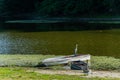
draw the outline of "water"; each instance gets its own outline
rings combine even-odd
[[[0,32],[0,54],[49,54],[62,55],[73,54],[74,52],[75,45],[77,42],[78,46],[78,53],[81,54],[89,54],[101,56],[109,56],[120,57],[120,36],[120,31],[119,29],[117,30],[103,30],[85,31],[57,31],[39,32],[31,32],[13,31],[8,31]]]
[[[0,32],[0,54],[42,54],[41,51],[43,47],[44,49],[44,45],[45,46],[47,42],[41,39],[41,41],[38,37],[38,35],[37,35],[33,32],[34,33],[30,32],[32,33],[21,32],[9,31],[5,32]]]

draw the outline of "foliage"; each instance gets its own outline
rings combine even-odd
[[[118,16],[120,13],[120,7],[119,3],[120,5],[120,0],[29,0],[29,2],[26,0],[0,0],[0,10],[1,12],[1,8],[4,9],[4,13],[7,13],[4,15],[12,16],[13,18],[24,17],[28,15],[30,15],[29,17],[33,15],[38,16],[38,15],[40,16],[44,16],[61,17],[59,16],[66,17],[89,17],[94,16],[92,17],[99,16]],[[33,14],[30,13],[35,13]]]
[[[0,14],[2,12],[4,4],[4,0],[0,0]]]
[[[18,19],[23,18],[30,16],[28,17],[32,17],[32,15],[35,10],[35,3],[34,5],[35,1],[36,0],[32,1],[34,0],[29,0],[29,2],[26,0],[4,0],[4,11],[6,14],[4,15],[9,17],[7,18],[14,19],[20,18]]]
[[[39,7],[38,10],[41,15],[42,13],[47,15],[50,16],[75,16],[79,17],[78,16],[80,17],[85,16],[83,17],[88,16],[90,17],[91,16],[97,15],[95,16],[106,15],[114,15],[114,16],[119,14],[120,12],[119,13],[120,6],[118,4],[120,3],[119,0],[101,0],[103,1],[99,0],[76,0],[78,1],[72,0],[59,0],[61,1],[55,0],[44,0],[36,7]]]

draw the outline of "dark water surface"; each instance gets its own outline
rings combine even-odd
[[[103,30],[85,31],[57,31],[39,32],[28,32],[12,31],[8,31],[0,32],[0,54],[57,54],[61,55],[68,54],[73,54],[74,52],[75,45],[76,43],[79,45],[78,48],[78,53],[83,54],[89,54],[101,56],[109,56],[120,57],[120,31],[119,29],[117,30]]]

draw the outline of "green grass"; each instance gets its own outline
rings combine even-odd
[[[54,57],[54,55],[0,55],[0,66],[25,66],[23,67],[27,66],[30,67],[31,65],[31,67],[36,65],[44,59],[47,58]]]
[[[29,69],[25,68],[15,67],[11,67],[7,68],[9,67],[3,67],[5,68],[1,67],[0,70],[0,80],[120,80],[116,78],[97,78],[99,77],[93,78],[84,78],[79,76],[75,76],[63,75],[53,75],[41,74],[33,72],[29,72],[27,70]]]
[[[15,67],[13,66],[26,67],[33,67],[37,65],[44,59],[52,57],[55,57],[55,55],[0,55],[0,66],[10,66],[8,67],[12,66]],[[91,61],[91,69],[96,70],[113,70],[120,71],[120,59],[115,58],[113,57],[99,56],[92,56]],[[51,67],[51,69],[63,69],[63,68],[59,66],[54,66],[56,67]]]
[[[120,71],[120,59],[117,59],[113,57],[101,56],[92,56],[91,63],[91,68],[95,70],[113,70]]]
[[[0,55],[0,80],[120,80],[116,78],[97,78],[99,77],[93,78],[86,78],[81,76],[77,76],[61,75],[53,75],[43,74],[35,73],[34,71],[34,67],[33,66],[37,65],[38,64],[44,59],[52,57],[56,57],[53,55]],[[92,70],[113,70],[120,71],[120,59],[112,58],[114,57],[98,56],[92,56],[91,62],[91,66]],[[59,69],[64,69],[60,66],[57,66],[53,67],[49,67],[54,70]],[[31,68],[33,68],[33,70],[31,70]],[[29,69],[32,71],[28,71]]]

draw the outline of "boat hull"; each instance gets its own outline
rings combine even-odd
[[[91,58],[89,54],[85,55],[76,55],[62,56],[53,58],[49,58],[42,61],[42,63],[46,65],[47,66],[57,65],[62,64],[66,64],[70,63],[74,61],[83,61],[87,63],[89,63],[90,59]]]

